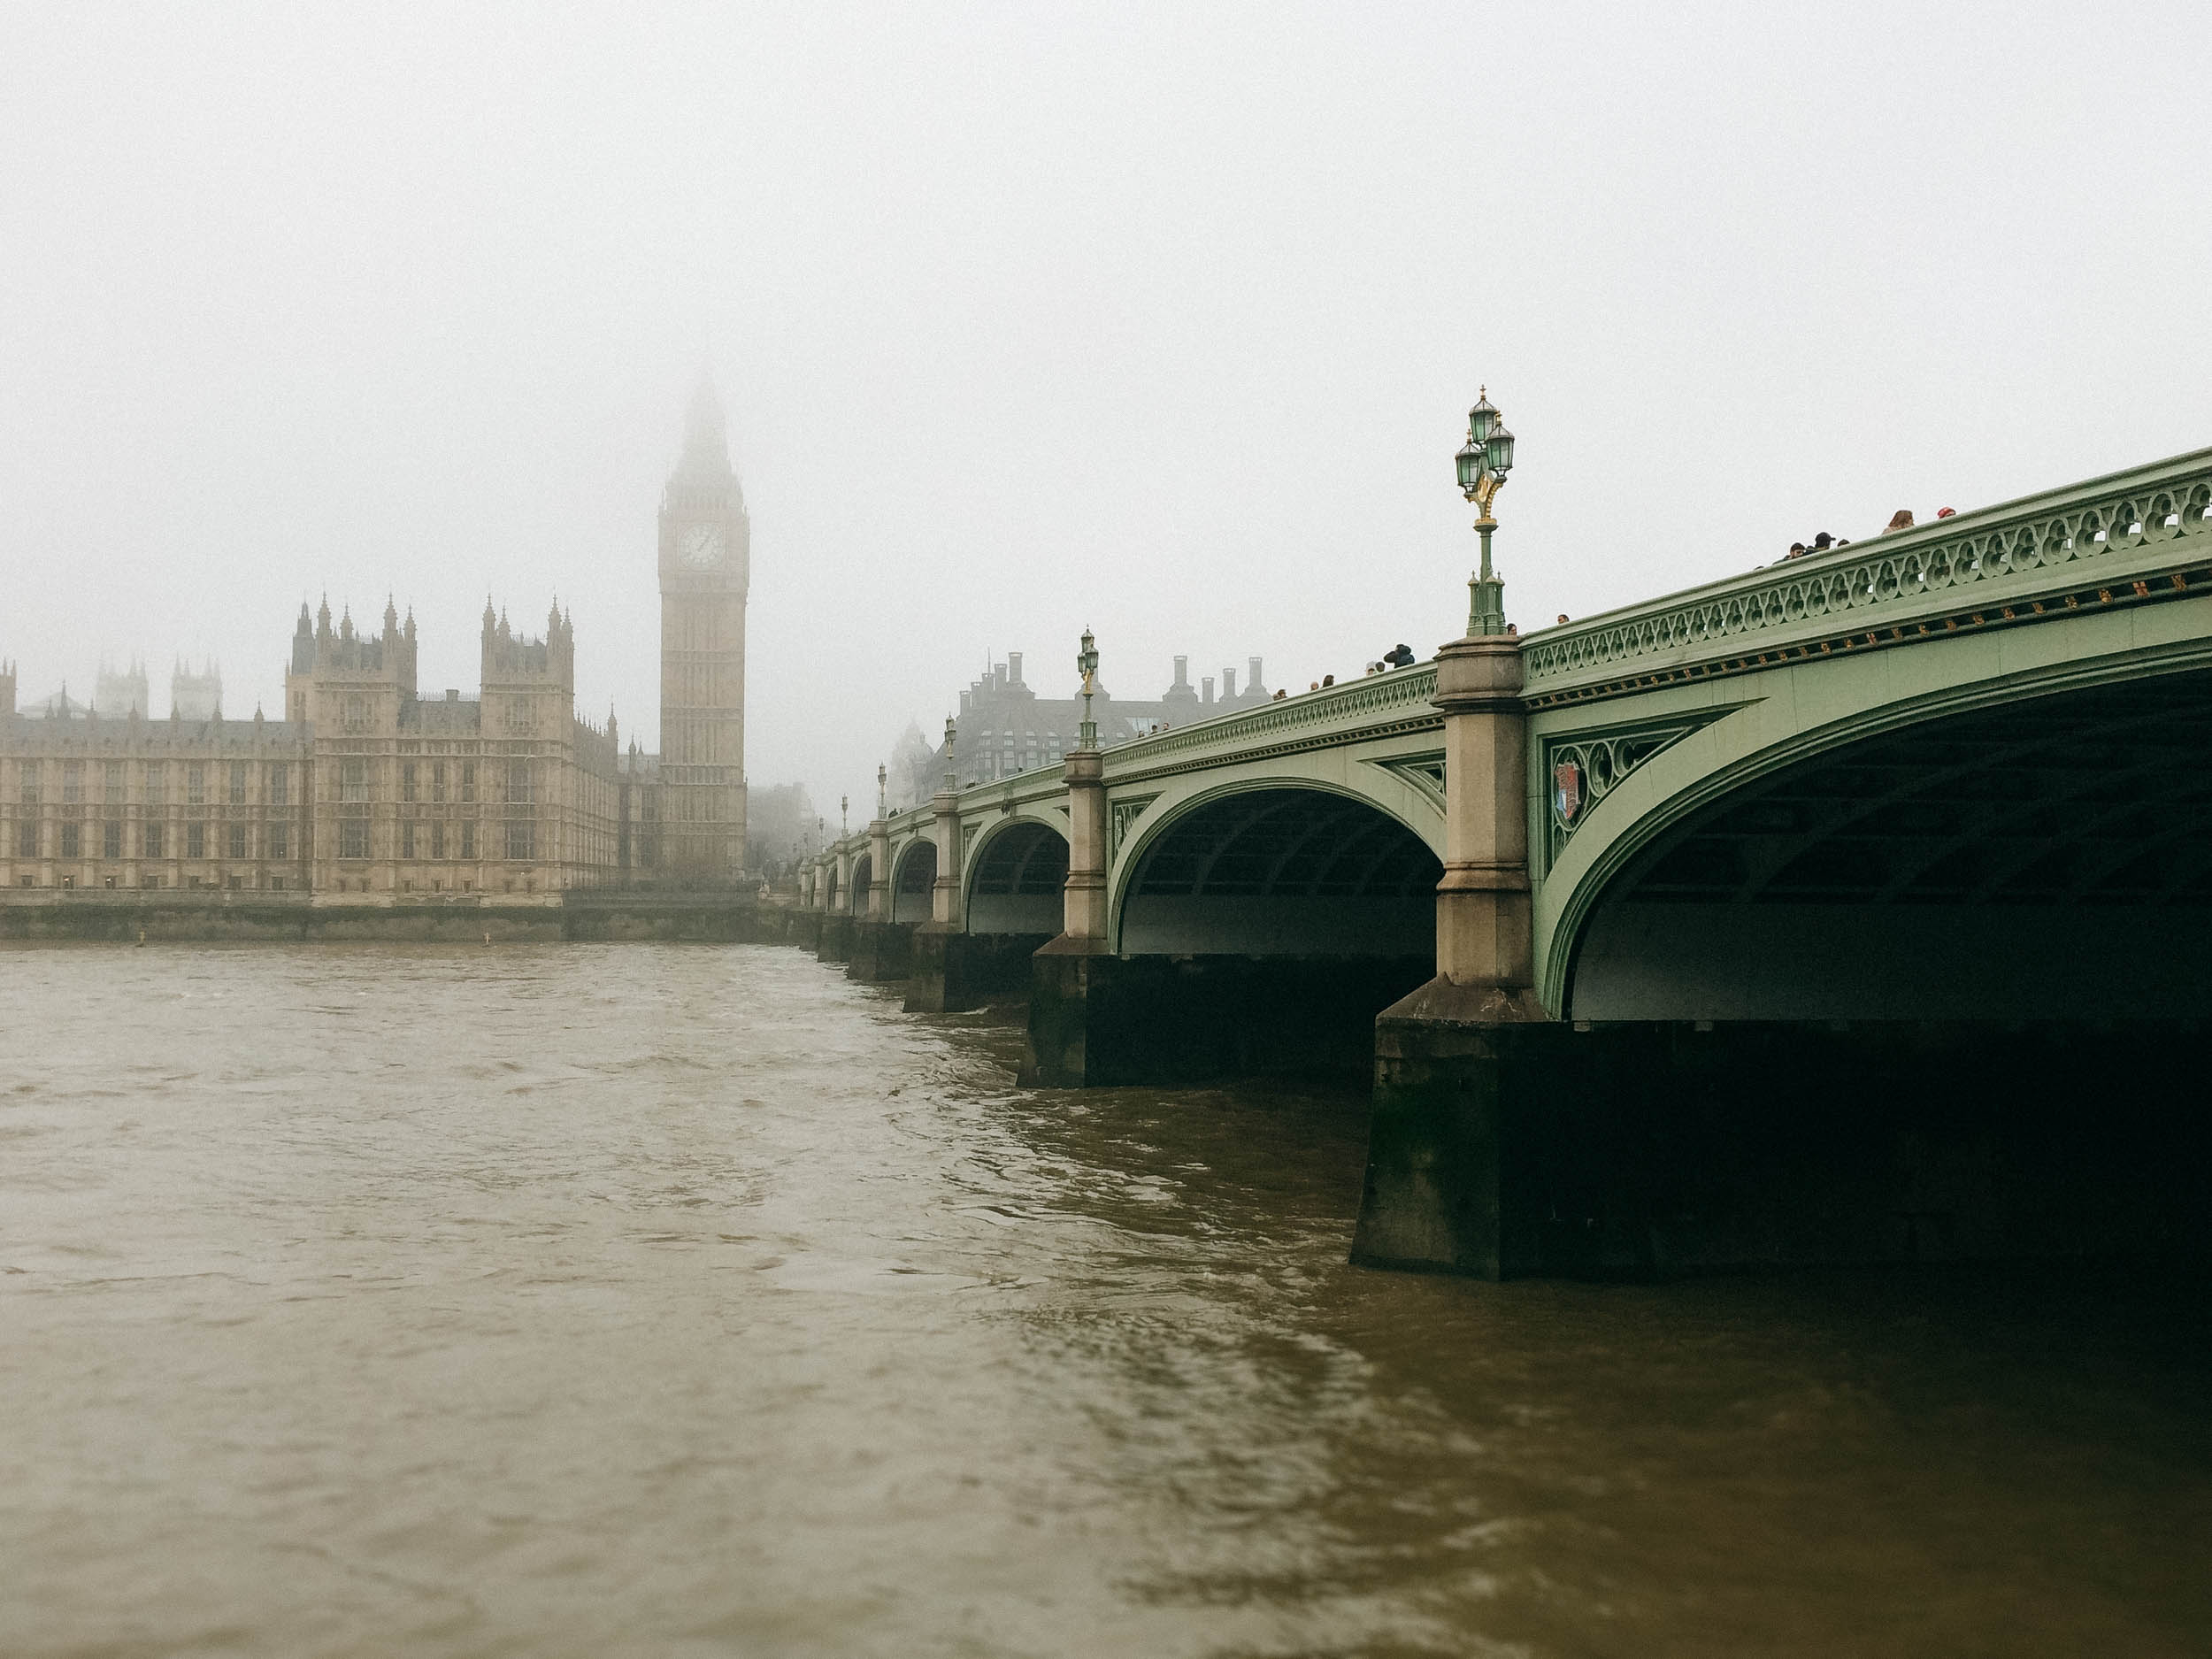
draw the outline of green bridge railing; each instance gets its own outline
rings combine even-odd
[[[2203,450],[1827,551],[1532,634],[1524,651],[1525,681],[1532,692],[1547,682],[1598,672],[1631,671],[1641,661],[1740,656],[1763,634],[1781,634],[1829,620],[1853,628],[1971,600],[1967,589],[2006,577],[2073,565],[2091,565],[2126,549],[2212,535],[2212,449]]]

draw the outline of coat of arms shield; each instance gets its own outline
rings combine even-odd
[[[1583,803],[1582,769],[1578,762],[1571,757],[1560,762],[1553,767],[1554,806],[1555,814],[1562,825],[1572,825]]]

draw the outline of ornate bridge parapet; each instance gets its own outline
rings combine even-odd
[[[1628,695],[1666,685],[1751,672],[1770,664],[1916,643],[1939,634],[2027,625],[2067,611],[2163,602],[2212,582],[2204,538],[2212,528],[2212,450],[2204,450],[1830,550],[1529,635],[1524,650],[1527,702],[1532,710]]]

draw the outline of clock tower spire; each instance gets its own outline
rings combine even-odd
[[[710,373],[704,373],[690,400],[681,454],[664,491],[659,515],[659,576],[662,602],[660,871],[680,879],[734,882],[742,872],[745,850],[745,787],[743,761],[744,641],[749,567],[749,519],[728,454],[723,410]]]

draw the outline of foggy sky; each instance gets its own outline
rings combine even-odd
[[[933,730],[990,654],[1023,649],[1041,692],[1068,695],[1078,633],[1094,627],[1115,691],[1156,696],[1178,651],[1200,675],[1263,655],[1271,686],[1348,673],[1402,639],[1425,656],[1463,626],[1473,539],[1449,467],[1480,383],[1521,440],[1498,515],[1509,611],[1526,630],[1763,563],[1815,531],[1870,534],[1897,508],[1970,507],[2212,443],[2212,237],[2203,85],[2212,8],[2170,6],[833,6],[0,8],[0,656],[19,658],[25,698],[142,653],[163,712],[173,655],[221,657],[227,713],[275,712],[296,606],[325,595],[371,626],[390,594],[419,619],[424,688],[476,686],[476,623],[488,591],[534,634],[556,592],[576,620],[580,710],[657,745],[656,510],[689,388],[710,353],[755,525],[747,768],[752,780],[871,800],[874,768],[909,718]]]

